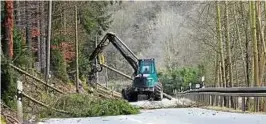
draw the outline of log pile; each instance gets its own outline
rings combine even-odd
[[[96,84],[90,84],[91,88],[89,88],[89,92],[92,92],[100,96],[100,97],[107,98],[113,98],[118,99],[122,98],[122,97],[121,93],[114,91],[98,83],[94,83]]]

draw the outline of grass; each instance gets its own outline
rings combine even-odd
[[[57,109],[64,110],[71,113],[72,114],[65,114],[56,112],[52,110],[46,110],[40,113],[42,118],[57,117],[87,117],[102,116],[123,115],[135,114],[139,113],[139,109],[130,105],[129,103],[124,100],[116,99],[103,99],[96,97],[91,96],[93,95],[73,94],[65,96],[64,96],[60,98],[52,103],[52,106]]]
[[[1,124],[6,124],[6,122],[5,118],[1,115],[1,122],[0,120]]]

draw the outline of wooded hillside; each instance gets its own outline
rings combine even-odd
[[[10,69],[9,64],[11,63],[28,71],[39,74],[48,81],[50,76],[60,79],[63,83],[74,85],[76,73],[76,66],[78,65],[79,78],[84,82],[88,83],[88,75],[91,69],[92,62],[89,61],[89,56],[100,41],[107,32],[113,32],[140,58],[155,58],[157,68],[166,93],[172,94],[176,91],[180,91],[189,89],[189,83],[196,83],[201,82],[201,77],[205,77],[204,86],[209,87],[261,87],[266,85],[266,45],[265,41],[266,35],[266,1],[254,1],[250,2],[240,1],[216,1],[196,2],[176,1],[166,2],[108,1],[101,2],[91,1],[7,1],[1,1],[1,92],[2,100],[10,106],[9,101],[14,100],[16,91],[15,86],[16,77]],[[109,45],[103,53],[106,64],[127,74],[132,75],[132,69],[128,63],[112,45]],[[103,84],[107,84],[112,88],[119,90],[125,85],[132,82],[109,70],[104,69],[99,75],[99,82]],[[259,103],[257,99],[256,103],[265,104],[265,100]],[[76,42],[78,47],[78,55],[76,51]],[[78,64],[75,63],[78,57]]]

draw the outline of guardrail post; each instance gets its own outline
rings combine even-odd
[[[209,105],[210,103],[210,95],[208,94],[204,95],[206,96],[206,105]]]
[[[199,97],[199,103],[202,104],[202,94],[200,94]]]
[[[21,81],[17,81],[17,107],[18,121],[21,123],[23,123],[23,116],[22,101],[22,93],[23,89],[22,82]]]
[[[200,95],[199,94],[195,94],[195,99],[198,104],[199,102],[199,101],[200,97],[199,99]]]
[[[213,95],[211,95],[211,106],[214,106],[215,100],[215,96]]]
[[[215,96],[213,95],[209,96],[211,97],[211,104],[210,102],[211,106],[214,106]]]
[[[238,104],[239,102],[238,101],[239,97],[234,97],[234,109],[236,110],[238,108]]]
[[[230,104],[229,100],[230,102],[230,97],[229,96],[225,96],[225,107],[229,108],[229,102]]]
[[[204,102],[203,100],[205,107],[207,104],[207,95],[205,94],[203,94],[203,98]]]
[[[202,97],[202,101],[203,105],[206,105],[206,97],[204,96],[207,96],[203,94]]]
[[[245,112],[246,108],[245,109],[246,105],[246,102],[245,97],[242,97],[242,111]]]
[[[204,94],[204,103],[206,107],[208,103],[207,104],[208,100],[208,95],[206,94]]]
[[[220,102],[220,98],[219,95],[216,95],[216,101],[217,99],[216,104],[216,106],[219,106]]]
[[[209,94],[206,94],[205,97],[205,103],[208,107],[209,103],[209,98],[210,98]]]
[[[206,94],[204,95],[205,99],[204,97],[205,101],[205,105],[207,106],[208,105],[208,101],[209,97],[208,96],[210,95]]]
[[[202,94],[202,104],[205,105],[205,96],[206,95]]]
[[[215,95],[216,99],[216,106],[219,106],[219,96],[217,95]]]
[[[201,97],[201,102],[204,106],[204,94],[202,94]]]
[[[210,103],[209,103],[212,107],[214,104],[214,95],[210,95]]]
[[[213,106],[217,106],[218,102],[217,101],[217,96],[215,95],[213,95]]]
[[[212,95],[208,94],[208,105],[212,105]]]
[[[209,94],[204,95],[205,97],[205,105],[208,105],[209,103]]]
[[[259,101],[258,97],[254,97],[254,111],[257,112],[259,111]]]
[[[212,95],[212,100],[213,98],[212,105],[212,106],[216,106],[216,95]]]
[[[263,111],[266,112],[266,97],[263,97],[264,105],[264,106],[263,109],[264,107]]]
[[[214,95],[214,106],[218,106],[218,100],[217,95]]]
[[[203,105],[206,105],[206,99],[205,94],[202,94],[202,101]]]
[[[219,96],[219,106],[222,107],[223,105],[223,98],[220,94]]]

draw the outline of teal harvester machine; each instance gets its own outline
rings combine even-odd
[[[90,74],[89,74],[91,78],[90,79],[94,78],[95,72],[98,72],[102,70],[102,67],[105,67],[122,75],[132,80],[134,80],[133,81],[132,85],[122,90],[122,92],[123,98],[129,101],[138,101],[139,99],[140,98],[158,100],[162,100],[163,96],[163,89],[162,85],[159,81],[155,65],[155,61],[152,57],[152,59],[139,59],[122,41],[113,33],[107,33],[90,56],[90,61],[94,61],[94,63],[96,63],[97,57],[104,49],[107,45],[108,46],[111,42],[115,48],[119,51],[129,64],[130,64],[134,71],[133,74],[133,78],[124,74],[113,68],[103,64],[99,63],[100,67],[100,68],[96,67],[97,64],[94,65]]]

